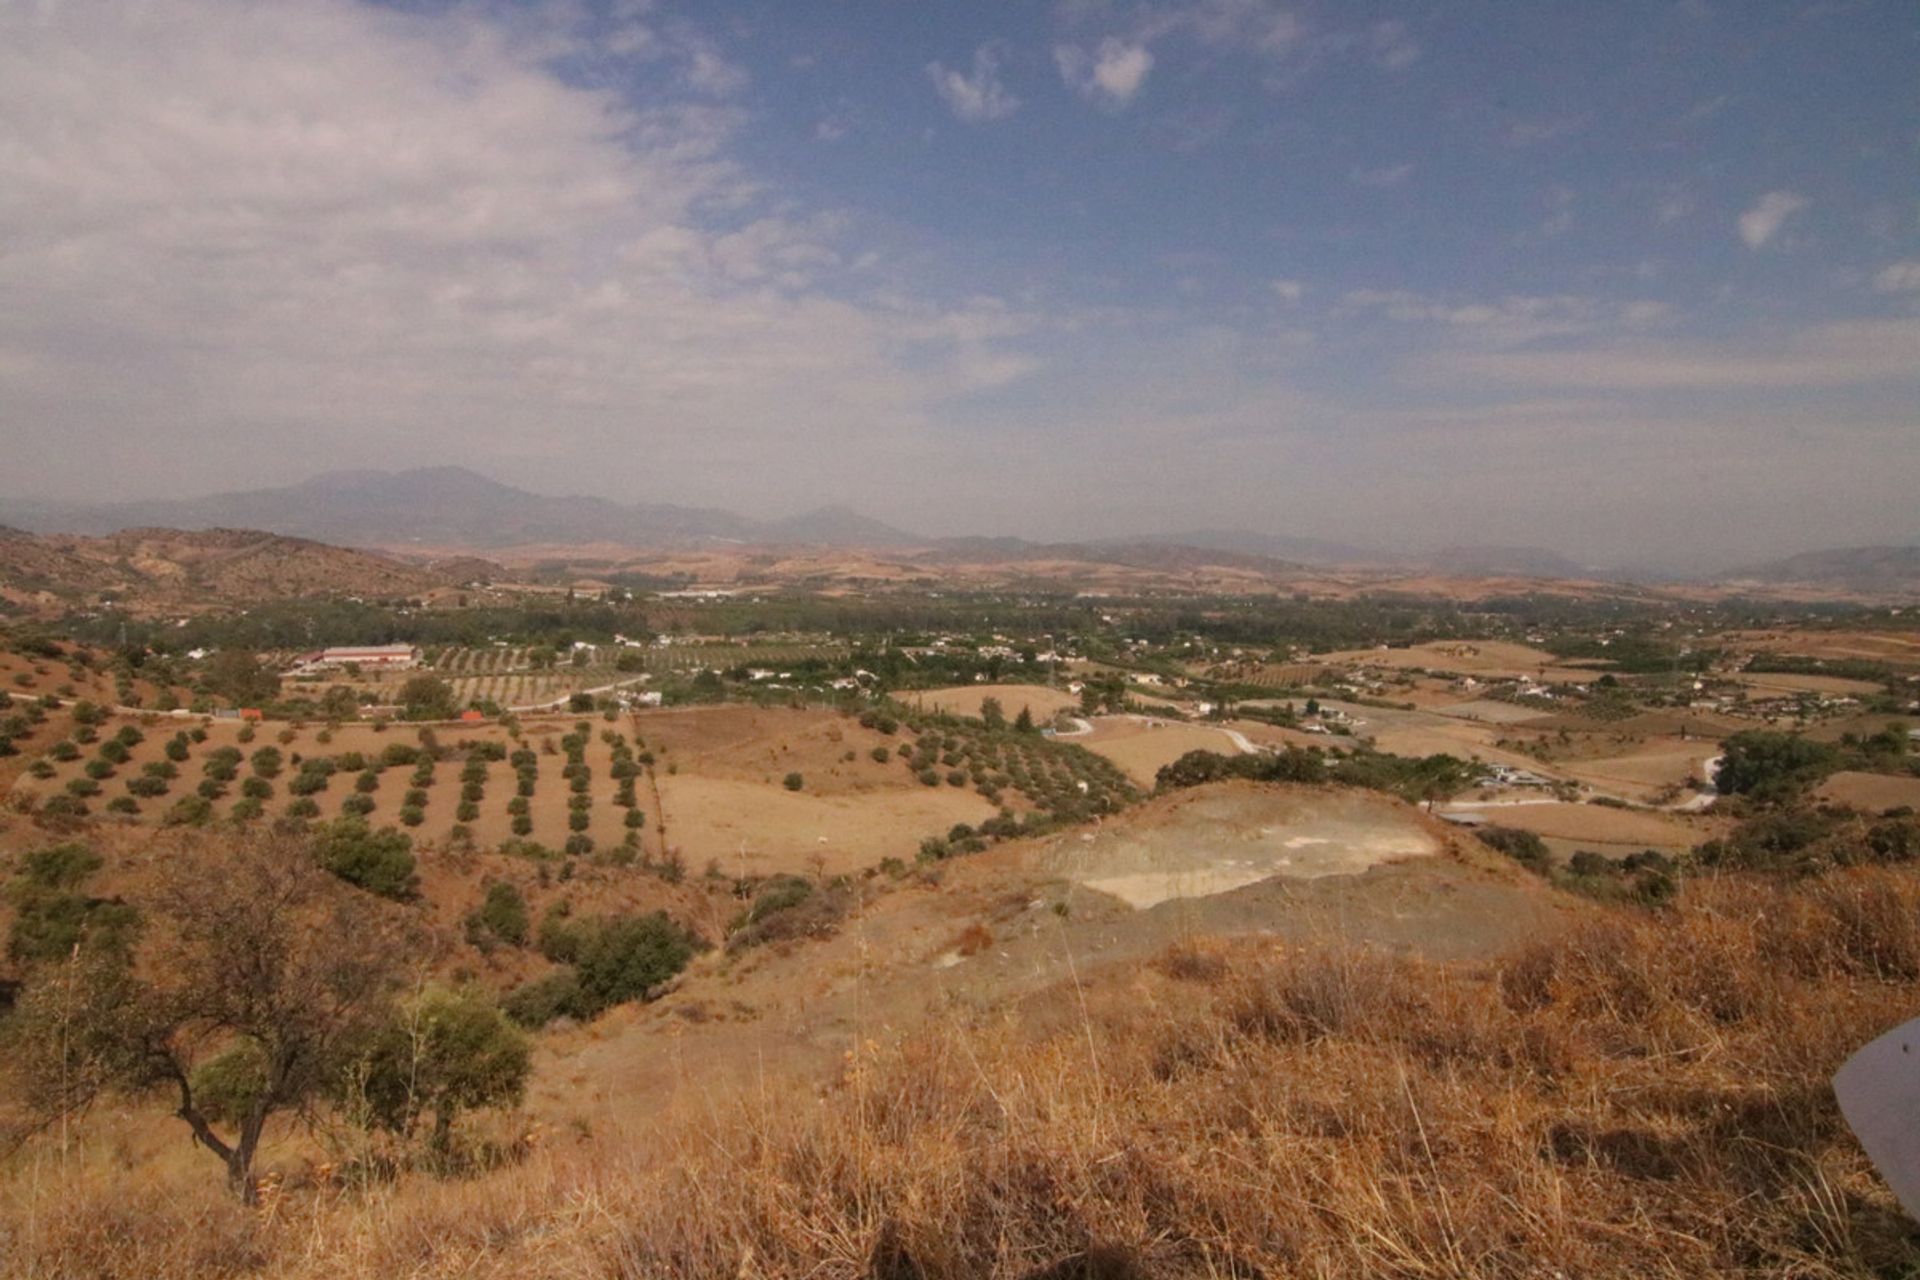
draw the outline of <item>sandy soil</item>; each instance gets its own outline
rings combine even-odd
[[[983,684],[904,693],[902,699],[913,705],[974,717],[979,716],[982,702],[987,697],[998,698],[1009,721],[1015,718],[1023,706],[1030,709],[1035,719],[1043,723],[1057,712],[1078,710],[1079,699],[1063,690],[1027,684],[987,685]]]
[[[1920,777],[1900,777],[1849,771],[1833,774],[1818,790],[1817,794],[1822,800],[1849,805],[1871,813],[1904,806],[1920,808]]]

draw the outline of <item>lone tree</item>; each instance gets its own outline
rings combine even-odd
[[[453,689],[447,682],[431,675],[422,674],[408,679],[400,688],[397,699],[405,718],[411,720],[438,720],[451,719],[456,712]]]
[[[505,1016],[491,998],[477,991],[428,988],[402,1005],[397,1015],[374,1037],[362,1062],[364,1098],[374,1124],[409,1139],[425,1116],[432,1115],[430,1150],[437,1159],[450,1152],[452,1125],[463,1110],[520,1103],[531,1067],[531,1047],[526,1035]]]
[[[254,706],[273,701],[279,695],[280,681],[278,675],[263,666],[250,651],[234,649],[219,651],[209,658],[203,674],[203,682],[208,691],[238,706]]]
[[[150,912],[152,944],[133,965],[108,951],[83,951],[70,963],[45,970],[25,991],[8,1028],[7,1059],[17,1073],[19,1096],[43,1118],[75,1114],[104,1094],[165,1091],[195,1141],[222,1162],[230,1186],[250,1203],[257,1196],[253,1162],[270,1117],[307,1112],[389,1024],[398,969],[413,948],[392,907],[327,875],[304,842],[282,837],[220,855],[204,850],[176,858]]]

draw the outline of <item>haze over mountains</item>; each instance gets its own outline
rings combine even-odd
[[[490,479],[464,467],[446,466],[394,472],[363,470],[329,472],[290,486],[226,492],[191,499],[84,504],[0,498],[0,521],[38,533],[106,534],[133,528],[243,528],[352,546],[491,549],[532,545],[610,544],[645,547],[725,543],[880,548],[919,548],[978,559],[1099,558],[1162,563],[1196,552],[1305,565],[1371,565],[1416,569],[1464,577],[1671,579],[1679,575],[1584,564],[1562,553],[1537,547],[1453,547],[1426,554],[1239,529],[1204,529],[1063,543],[1035,542],[1016,537],[931,538],[887,524],[839,505],[780,519],[758,520],[724,509],[651,502],[623,503],[594,496],[541,494]],[[1920,546],[1886,546],[1812,551],[1761,564],[1730,567],[1714,579],[1772,584],[1803,583],[1877,591],[1902,590],[1920,584]]]

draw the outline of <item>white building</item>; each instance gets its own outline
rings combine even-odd
[[[331,647],[303,656],[295,666],[295,673],[337,670],[351,665],[366,669],[407,669],[419,665],[421,651],[408,643],[391,645]]]

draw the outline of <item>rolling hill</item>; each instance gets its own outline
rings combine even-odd
[[[109,598],[135,608],[188,607],[210,604],[237,604],[306,597],[415,598],[470,575],[474,561],[461,562],[461,575],[403,563],[384,556],[261,531],[221,528],[192,531],[162,528],[133,528],[105,536],[0,534],[0,597],[19,605],[44,607],[93,603]]]

